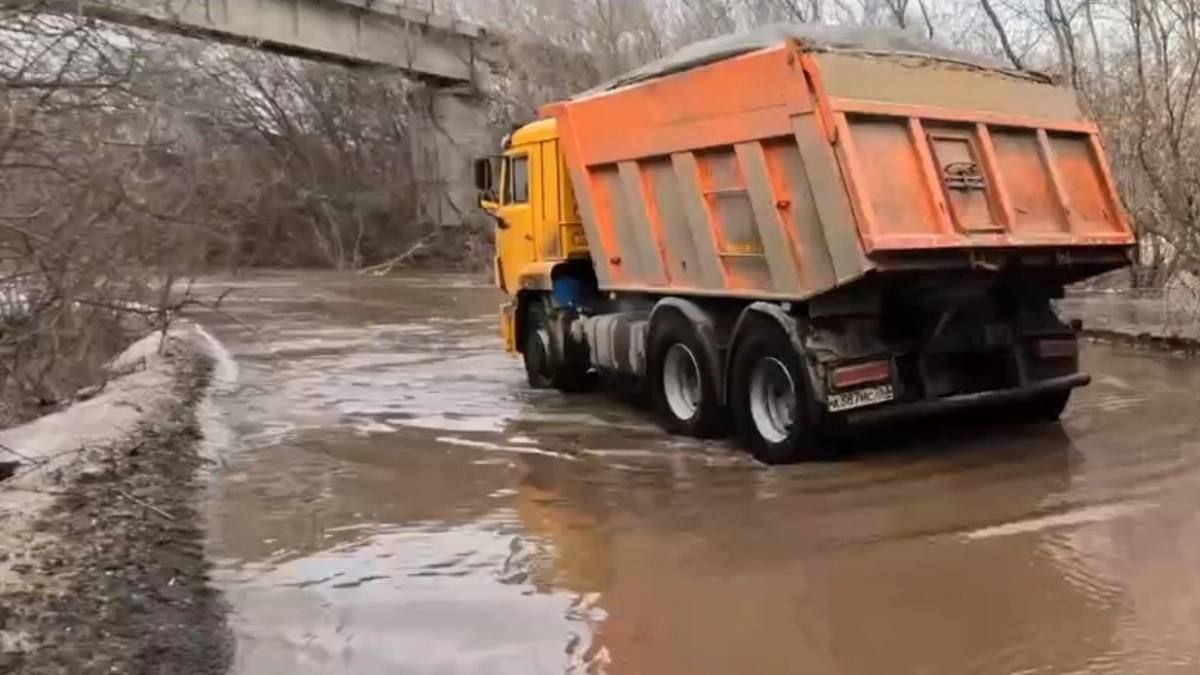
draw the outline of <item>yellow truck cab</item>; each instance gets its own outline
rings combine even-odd
[[[1077,332],[1059,317],[1052,303],[1068,284],[1127,265],[1133,239],[1095,126],[1070,90],[1039,73],[1017,70],[896,31],[823,26],[773,26],[757,32],[700,43],[577,97],[543,107],[540,119],[517,130],[505,141],[501,156],[475,164],[482,207],[496,218],[496,284],[511,297],[500,313],[505,346],[523,357],[530,385],[576,392],[604,373],[639,380],[667,429],[702,438],[733,432],[760,461],[778,462],[819,457],[837,449],[843,429],[970,408],[1001,410],[1023,419],[1058,419],[1073,389],[1090,382],[1079,366]]]
[[[495,269],[497,286],[514,296],[520,289],[548,289],[549,271],[555,264],[573,257],[588,256],[587,243],[559,142],[556,120],[544,119],[521,127],[508,138],[504,153],[493,166],[498,165],[500,190],[493,201],[485,201],[484,208],[493,214],[497,220]]]
[[[547,342],[537,335],[526,336],[523,329],[527,306],[518,307],[521,293],[534,296],[553,292],[552,273],[556,266],[573,259],[588,263],[588,246],[560,145],[555,119],[542,119],[518,128],[504,140],[504,154],[476,162],[476,179],[481,191],[481,207],[496,219],[494,272],[496,285],[515,299],[501,307],[501,333],[508,353],[526,353],[530,339]]]

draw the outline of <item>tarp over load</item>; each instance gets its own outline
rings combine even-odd
[[[1047,81],[1048,77],[1038,72],[1017,70],[998,60],[951,48],[902,30],[807,24],[771,24],[750,32],[723,36],[691,44],[670,55],[622,75],[581,95],[585,96],[674,74],[776,45],[789,40],[796,41],[808,51],[834,51],[869,54],[922,56]]]

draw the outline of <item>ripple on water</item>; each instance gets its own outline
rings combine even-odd
[[[218,494],[219,577],[237,611],[238,672],[573,673],[682,675],[793,672],[798,664],[820,673],[1181,673],[1200,672],[1200,594],[1187,583],[1200,567],[1200,517],[1194,507],[1200,476],[1195,394],[1200,387],[1200,369],[1105,349],[1084,353],[1096,384],[1076,395],[1063,426],[952,434],[935,425],[921,425],[916,443],[887,435],[881,446],[833,463],[765,469],[727,444],[668,437],[639,406],[605,396],[568,397],[526,389],[520,363],[501,354],[490,314],[500,298],[465,281],[331,279],[268,287],[244,307],[261,314],[262,340],[231,332],[243,387],[219,396],[240,448]]]
[[[274,667],[296,658],[326,672],[437,672],[442,668],[472,668],[471,672],[528,673],[529,663],[556,664],[533,672],[563,672],[565,653],[588,653],[593,640],[591,624],[598,619],[574,593],[535,593],[529,580],[536,555],[521,556],[523,543],[513,535],[512,512],[499,511],[476,523],[451,527],[436,524],[407,528],[383,526],[362,529],[360,539],[316,554],[261,568],[253,575],[241,569],[230,590],[239,608],[237,623],[241,637],[237,668],[244,672],[275,672]],[[354,650],[353,658],[343,660],[349,647]]]

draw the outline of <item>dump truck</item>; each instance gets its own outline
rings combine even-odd
[[[1068,284],[1130,264],[1133,240],[1095,124],[1085,116],[1072,90],[1037,72],[1018,70],[896,31],[774,25],[753,33],[703,42],[574,98],[544,106],[538,119],[506,136],[500,156],[479,159],[474,169],[482,207],[496,219],[495,283],[510,297],[501,309],[501,333],[508,351],[522,355],[530,385],[571,392],[587,388],[604,372],[637,379],[669,430],[702,438],[734,432],[742,445],[765,463],[805,460],[834,453],[844,432],[893,420],[976,408],[1019,420],[1056,420],[1073,390],[1090,382],[1079,366],[1078,328],[1059,317],[1053,302]]]

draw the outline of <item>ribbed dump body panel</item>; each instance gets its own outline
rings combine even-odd
[[[1094,126],[1083,117],[1070,91],[1008,74],[973,70],[927,58],[806,52],[799,44],[785,44],[615,90],[548,106],[543,113],[554,116],[602,289],[789,299],[804,299],[893,264],[904,252],[1042,247],[1119,249],[1132,243]]]

